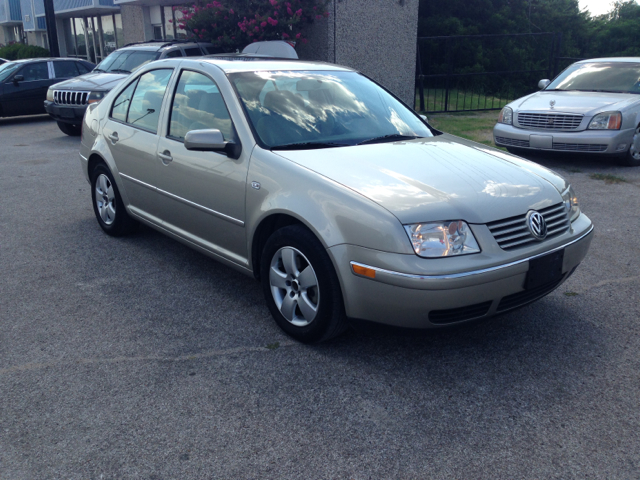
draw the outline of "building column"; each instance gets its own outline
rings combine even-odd
[[[386,87],[411,107],[415,103],[415,76],[417,40],[418,0],[330,0],[327,6],[329,18],[314,22],[309,31],[309,43],[296,46],[301,59],[328,61],[347,66],[360,71]]]
[[[98,31],[98,38],[99,48],[101,59],[102,61],[105,57],[104,39],[103,32],[103,28],[102,24],[101,17],[100,15],[97,15]],[[99,63],[96,60],[96,64]],[[115,29],[115,24],[114,27]]]
[[[142,42],[153,37],[153,30],[151,26],[147,7],[136,5],[129,5],[121,4],[121,11],[122,25],[124,36],[124,45],[137,42]]]
[[[84,31],[85,42],[86,56],[87,61],[91,62],[91,57],[89,53],[89,48],[90,48],[88,36],[88,26],[87,17],[83,17],[82,19],[83,23]]]

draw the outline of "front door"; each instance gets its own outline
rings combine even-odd
[[[52,82],[49,77],[49,69],[47,60],[38,62],[28,63],[16,71],[14,75],[4,84],[4,95],[3,108],[5,116],[27,115],[45,113],[44,104],[48,88]],[[24,79],[20,81],[12,81],[17,76],[22,76]]]
[[[125,194],[132,212],[156,223],[160,223],[156,189],[157,172],[158,168],[156,157],[158,138],[158,125],[163,98],[173,69],[160,69],[150,71],[135,80],[117,96],[113,103],[109,117],[103,129],[104,136],[123,182]]]
[[[245,191],[250,152],[244,152],[239,159],[232,159],[221,153],[190,151],[185,148],[183,143],[186,133],[193,130],[218,129],[223,133],[225,140],[238,141],[233,124],[223,99],[215,82],[204,74],[187,70],[182,70],[172,100],[166,135],[161,135],[158,145],[158,163],[160,167],[157,182],[158,191],[161,198],[164,227],[211,251],[239,264],[247,265],[246,234],[244,226],[245,214]]]

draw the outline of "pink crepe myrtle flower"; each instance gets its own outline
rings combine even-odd
[[[264,22],[261,22],[260,26],[263,28],[265,28],[267,26],[267,22],[266,21],[262,21]]]
[[[296,16],[300,17],[302,14],[302,9],[300,9],[295,12]]]
[[[287,11],[288,15],[291,15],[289,16],[293,15],[293,12],[291,8],[289,7],[287,7]]]
[[[270,25],[275,26],[278,24],[278,20],[276,20],[270,17],[269,16],[267,20]]]
[[[233,15],[235,14],[234,10],[233,9],[229,9],[229,13]]]
[[[274,6],[276,6],[278,4],[277,0],[269,0],[271,5]]]

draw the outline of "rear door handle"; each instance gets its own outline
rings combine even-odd
[[[165,150],[164,152],[160,153],[158,153],[158,156],[162,161],[165,165],[169,164],[173,159],[169,150]]]
[[[114,144],[118,142],[119,138],[117,132],[113,132],[113,133],[108,135],[108,137],[111,141],[113,145]]]

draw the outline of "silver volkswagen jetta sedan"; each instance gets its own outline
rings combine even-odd
[[[352,69],[329,64],[297,61],[243,61],[171,59],[149,63],[87,110],[82,129],[81,164],[92,191],[92,203],[99,225],[110,236],[131,232],[140,221],[226,264],[260,280],[269,309],[278,325],[291,336],[306,343],[328,339],[345,330],[348,317],[416,329],[439,327],[494,315],[526,304],[548,294],[570,276],[586,254],[592,238],[593,224],[580,210],[573,189],[561,176],[532,162],[437,131],[383,88]]]
[[[494,128],[494,142],[514,153],[524,150],[567,152],[578,152],[619,158],[622,164],[630,166],[640,166],[640,58],[602,58],[580,61],[571,65],[553,80],[541,80],[538,85],[542,90],[514,101],[504,107]]]

